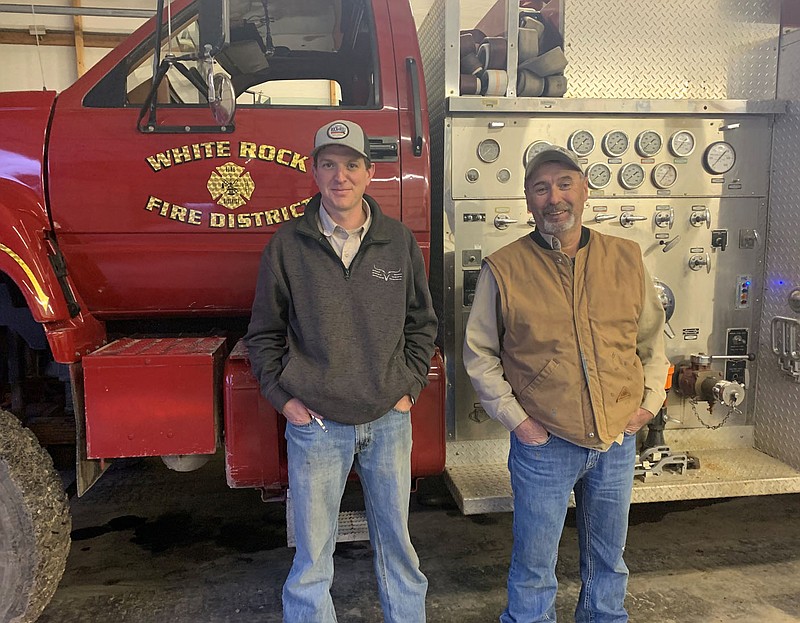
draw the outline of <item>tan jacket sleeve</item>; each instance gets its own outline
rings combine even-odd
[[[505,379],[500,356],[500,351],[503,328],[502,315],[500,311],[500,298],[497,283],[488,265],[484,264],[481,270],[476,287],[476,291],[466,329],[463,350],[464,365],[482,405],[490,417],[497,420],[511,432],[528,417],[514,395],[510,385]]]

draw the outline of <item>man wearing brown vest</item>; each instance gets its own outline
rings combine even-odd
[[[525,197],[537,230],[485,258],[465,335],[464,364],[485,410],[512,432],[508,462],[514,498],[513,547],[508,582],[508,606],[499,620],[503,623],[530,623],[556,620],[556,557],[570,496],[574,489],[579,537],[582,586],[575,614],[576,623],[620,623],[628,620],[624,605],[628,571],[623,559],[635,459],[635,433],[657,413],[665,398],[664,386],[669,364],[665,356],[663,340],[664,313],[636,243],[590,230],[580,224],[589,185],[575,154],[555,145],[531,158],[525,170]]]

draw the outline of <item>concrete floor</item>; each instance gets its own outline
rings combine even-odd
[[[222,462],[217,459],[196,472],[184,474],[168,471],[157,458],[119,462],[82,499],[73,499],[73,545],[63,582],[40,620],[44,623],[81,623],[107,621],[118,623],[280,622],[280,588],[289,568],[293,551],[285,547],[284,505],[262,503],[256,491],[227,489]],[[631,572],[627,605],[632,622],[687,623],[765,622],[770,623],[800,623],[800,495],[777,496],[634,505],[626,559]],[[454,507],[439,479],[428,479],[412,504],[411,532],[429,581],[428,620],[432,623],[486,623],[496,620],[505,603],[505,582],[511,542],[511,514],[463,516]],[[333,593],[341,623],[381,622],[368,543],[339,544]],[[559,621],[570,621],[579,588],[574,519],[570,513],[562,542],[558,568],[561,585],[558,603]]]

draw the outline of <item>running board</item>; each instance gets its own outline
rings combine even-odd
[[[699,469],[687,469],[681,473],[665,472],[658,476],[652,475],[643,482],[637,479],[633,484],[632,503],[749,496],[800,492],[800,472],[752,447],[752,426],[731,426],[725,431],[708,432],[703,430],[668,431],[668,440],[673,451],[687,451],[699,460]],[[448,462],[445,472],[445,482],[464,515],[513,511],[513,501],[509,475],[506,464],[508,449],[508,439],[455,442],[448,442]],[[713,443],[720,444],[727,447],[715,447]]]

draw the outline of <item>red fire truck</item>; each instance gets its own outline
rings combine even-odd
[[[192,470],[223,450],[228,485],[261,489],[265,499],[285,499],[287,484],[282,419],[261,396],[239,340],[246,330],[260,253],[280,224],[298,217],[315,191],[308,160],[315,128],[338,118],[354,119],[369,133],[376,173],[370,190],[385,211],[413,230],[429,265],[442,351],[432,362],[429,385],[412,411],[414,478],[442,473],[463,513],[511,510],[512,502],[507,468],[508,433],[483,411],[461,365],[460,348],[482,257],[532,230],[520,183],[525,161],[550,142],[571,147],[585,165],[590,187],[583,224],[638,242],[667,313],[667,355],[677,370],[667,400],[642,446],[632,500],[639,502],[800,491],[800,271],[797,216],[799,121],[793,103],[800,100],[800,16],[790,0],[639,0],[633,12],[629,0],[499,0],[483,18],[462,11],[459,0],[434,0],[418,32],[407,2],[395,0],[174,0],[156,15],[64,92],[0,93],[0,623],[35,620],[56,589],[69,549],[70,520],[64,486],[48,454],[68,444],[75,447],[77,495],[86,492],[113,459],[159,455],[172,470]]]
[[[385,0],[231,2],[228,42],[222,41],[223,3],[172,3],[169,16],[160,2],[161,29],[151,20],[65,92],[2,93],[0,97],[0,300],[7,410],[0,412],[0,621],[32,621],[48,601],[62,573],[69,542],[70,523],[63,487],[35,438],[20,426],[20,417],[48,444],[71,422],[78,453],[77,493],[84,493],[113,457],[162,456],[173,469],[192,469],[223,448],[229,486],[262,488],[269,496],[280,495],[287,485],[282,419],[260,395],[240,340],[247,324],[261,250],[282,223],[302,215],[305,203],[316,192],[309,161],[315,128],[340,117],[355,119],[368,131],[376,174],[370,190],[387,214],[404,222],[415,234],[427,260],[431,249],[428,126],[416,31],[408,3]],[[444,385],[441,356],[433,360],[429,385],[414,407],[413,476],[441,473],[444,466]],[[31,378],[51,375],[68,382],[59,407],[36,411],[42,389],[31,387]],[[234,91],[239,94],[237,115],[232,115]]]

